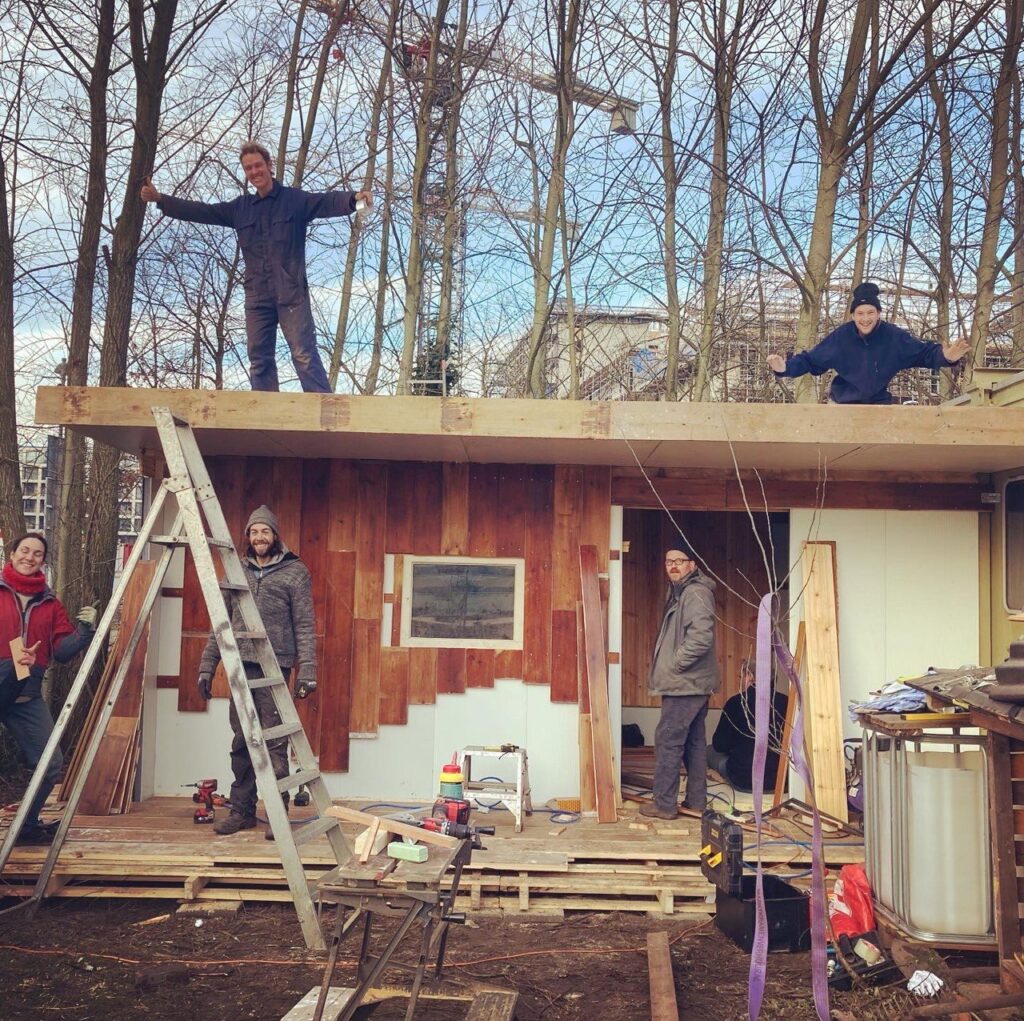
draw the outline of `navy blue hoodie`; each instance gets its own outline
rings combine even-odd
[[[923,366],[935,370],[954,364],[943,356],[941,344],[920,341],[907,331],[881,319],[865,338],[860,335],[854,322],[850,320],[829,334],[811,350],[790,355],[787,359],[785,371],[775,376],[794,378],[809,373],[818,377],[830,369],[837,373],[830,386],[830,399],[839,404],[892,404],[894,399],[886,387],[900,370]]]

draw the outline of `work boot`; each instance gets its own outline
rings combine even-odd
[[[678,816],[678,810],[674,807],[668,811],[663,810],[657,807],[657,805],[652,802],[641,805],[639,810],[639,814],[646,817],[655,818],[665,820],[675,820]]]
[[[215,822],[212,827],[215,833],[221,835],[232,835],[244,829],[256,828],[256,816],[246,815],[233,811],[226,818]]]
[[[60,822],[45,824],[38,822],[24,823],[15,844],[23,845],[48,846],[52,843]]]

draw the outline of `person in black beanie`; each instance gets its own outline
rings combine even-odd
[[[829,398],[832,404],[893,404],[893,397],[888,388],[893,377],[904,368],[924,367],[936,370],[958,363],[970,349],[965,339],[947,345],[921,341],[910,333],[882,319],[878,286],[865,281],[855,288],[851,305],[851,320],[836,329],[810,350],[793,354],[786,358],[777,353],[770,355],[766,361],[778,378],[794,378],[810,373],[816,377],[832,369],[837,373],[831,384]]]

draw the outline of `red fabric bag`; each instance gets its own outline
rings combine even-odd
[[[845,934],[852,938],[875,929],[872,892],[863,865],[859,864],[847,864],[842,866],[839,877],[836,881],[829,899],[829,915],[834,939],[838,940],[840,935]]]

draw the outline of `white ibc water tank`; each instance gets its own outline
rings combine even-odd
[[[985,755],[980,751],[907,751],[907,832],[909,879],[908,920],[916,929],[931,932],[951,932],[966,936],[984,936],[993,930],[992,888]]]
[[[929,734],[913,739],[888,738],[867,730],[865,737],[865,832],[867,869],[879,911],[908,933],[924,941],[992,944],[994,931],[987,789],[987,761],[978,735]]]

